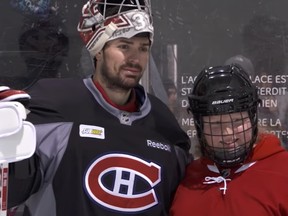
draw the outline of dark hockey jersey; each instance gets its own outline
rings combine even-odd
[[[71,215],[75,216],[136,215],[162,216],[167,215],[176,188],[183,175],[184,168],[187,163],[187,157],[190,145],[188,137],[178,124],[176,119],[166,106],[154,96],[146,94],[140,85],[134,89],[141,105],[137,112],[131,113],[119,110],[107,103],[94,85],[91,78],[82,80],[68,78],[70,79],[46,79],[41,81],[29,92],[32,98],[28,120],[35,125],[37,133],[37,148],[35,157],[39,159],[37,170],[41,172],[41,177],[35,177],[32,189],[34,194],[27,199],[25,203],[26,208],[31,216],[64,216]],[[10,194],[11,203],[16,194]]]

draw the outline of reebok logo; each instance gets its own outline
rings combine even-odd
[[[147,146],[149,147],[156,148],[167,151],[171,152],[171,148],[170,145],[161,143],[162,142],[156,142],[151,140],[147,140]]]

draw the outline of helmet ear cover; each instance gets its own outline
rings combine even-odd
[[[241,112],[248,112],[252,127],[252,133],[253,135],[250,143],[250,147],[240,161],[235,162],[236,164],[245,160],[252,148],[252,147],[256,140],[258,131],[257,126],[258,119],[257,116],[257,107],[260,101],[257,88],[252,83],[247,73],[238,65],[229,65],[212,67],[203,69],[196,78],[192,92],[188,97],[189,105],[188,111],[192,112],[198,137],[200,142],[202,153],[214,160],[216,160],[210,152],[207,152],[207,145],[206,140],[203,134],[203,116],[220,115]],[[231,166],[235,165],[234,163],[228,164],[221,161],[214,161],[222,166]]]

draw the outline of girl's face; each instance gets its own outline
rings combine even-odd
[[[203,118],[203,130],[206,141],[209,146],[215,148],[220,148],[226,151],[234,151],[244,145],[248,147],[252,138],[252,131],[251,122],[249,117],[248,112],[236,112],[238,113],[225,114],[221,115],[205,116]]]

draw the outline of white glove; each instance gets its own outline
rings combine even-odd
[[[26,112],[25,105],[28,104],[31,97],[24,91],[11,89],[6,86],[0,86],[0,163],[7,162],[15,162],[32,156],[35,150],[36,146],[36,138],[35,127],[29,122],[25,121],[26,117]]]

